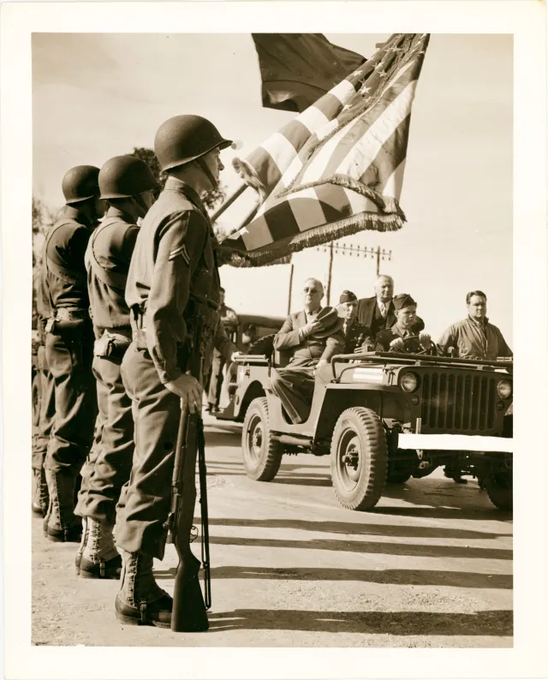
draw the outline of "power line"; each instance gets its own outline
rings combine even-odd
[[[374,248],[352,244],[340,244],[336,241],[325,245],[316,247],[318,251],[329,252],[329,258],[328,275],[326,295],[328,306],[330,303],[331,285],[334,254],[351,257],[376,258],[376,274],[379,275],[380,271],[380,261],[391,261],[393,251],[382,249],[378,246]]]

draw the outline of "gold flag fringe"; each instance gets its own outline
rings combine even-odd
[[[251,251],[244,253],[234,253],[228,264],[237,267],[258,267],[285,263],[289,262],[292,253],[299,252],[307,248],[325,244],[331,241],[351,235],[364,230],[373,230],[381,232],[397,231],[402,228],[405,218],[397,214],[381,215],[375,213],[363,212],[336,222],[315,227],[293,237],[291,241],[279,248],[266,246],[263,250]]]

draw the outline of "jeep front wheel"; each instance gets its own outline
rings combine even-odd
[[[280,468],[283,454],[283,445],[272,439],[269,424],[268,403],[265,397],[253,399],[248,407],[242,429],[242,443],[243,461],[247,476],[257,481],[272,481]]]
[[[483,480],[483,485],[490,499],[495,506],[502,510],[513,510],[513,493],[512,472],[500,472],[498,473],[492,473],[486,476]]]
[[[365,510],[373,508],[381,497],[387,478],[388,457],[386,436],[381,422],[375,412],[365,407],[354,407],[344,411],[339,418],[334,429],[331,446],[331,476],[336,496],[342,506],[354,510]]]

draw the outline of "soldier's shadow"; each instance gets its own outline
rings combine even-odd
[[[335,633],[354,633],[374,635],[417,636],[433,635],[440,636],[513,636],[513,612],[509,610],[494,610],[477,612],[472,614],[459,613],[411,612],[367,612],[292,610],[237,609],[231,612],[209,612],[210,631],[235,630],[288,630]]]

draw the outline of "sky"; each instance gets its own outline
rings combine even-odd
[[[341,243],[391,250],[391,260],[382,263],[381,271],[394,276],[396,292],[410,292],[418,302],[418,313],[435,339],[448,325],[466,316],[465,294],[479,288],[488,295],[488,315],[512,344],[512,210],[513,48],[511,35],[432,35],[428,48],[415,97],[401,204],[408,221],[400,231],[386,234],[368,231],[343,239]],[[63,203],[60,186],[63,173],[76,164],[102,165],[109,157],[130,152],[134,146],[152,147],[155,131],[164,120],[180,113],[195,113],[211,118],[223,135],[241,141],[241,149],[223,152],[225,167],[221,180],[230,190],[241,182],[231,166],[233,156],[244,157],[296,114],[261,108],[259,65],[250,34],[33,34],[33,39],[33,165],[34,193],[54,209]],[[241,313],[287,314],[290,267],[285,265],[248,270],[223,267],[220,275],[227,292],[227,303]],[[362,297],[373,295],[375,260],[334,255],[331,304],[345,288]],[[327,281],[328,252],[314,247],[294,256],[292,310],[300,309],[302,283],[309,275]],[[388,35],[356,34],[325,34],[330,41],[369,57]],[[249,189],[233,211],[227,211],[221,221],[225,228],[236,227],[251,198]]]

